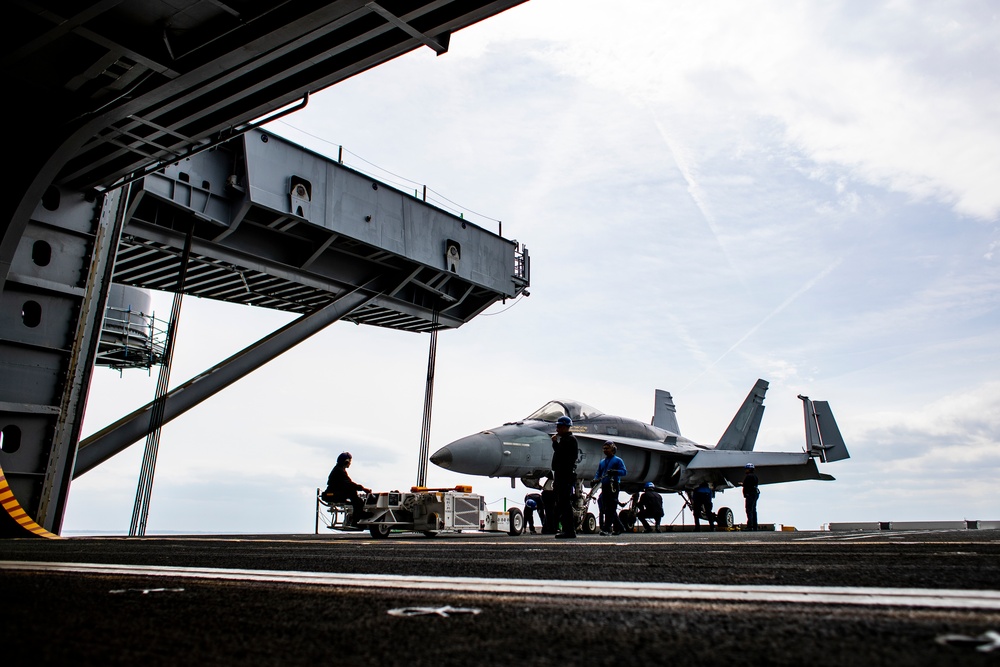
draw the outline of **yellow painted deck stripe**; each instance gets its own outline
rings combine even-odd
[[[2,507],[13,519],[31,533],[43,537],[50,539],[61,539],[60,536],[53,533],[47,530],[32,519],[20,505],[14,496],[6,479],[2,467],[0,465],[0,498],[3,502]]]

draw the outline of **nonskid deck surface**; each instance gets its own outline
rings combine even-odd
[[[0,541],[0,585],[6,592],[7,620],[2,631],[9,656],[73,659],[76,664],[122,664],[142,651],[152,664],[163,664],[183,654],[209,663],[238,658],[250,664],[304,664],[334,653],[356,664],[555,664],[613,664],[611,658],[586,647],[613,631],[637,662],[693,652],[712,658],[845,665],[862,658],[874,663],[941,664],[995,660],[997,654],[978,650],[1000,626],[1000,530],[928,530],[899,532],[658,533],[556,540],[547,535],[442,534],[432,538],[400,533],[378,541],[364,534],[278,535],[206,535],[121,538],[24,539]],[[45,643],[30,637],[39,627],[48,628]],[[240,639],[254,636],[252,655]]]

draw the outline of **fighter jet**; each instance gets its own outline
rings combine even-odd
[[[654,414],[651,425],[629,418],[608,415],[586,404],[571,400],[552,400],[523,420],[513,422],[454,441],[435,452],[429,460],[438,466],[458,473],[485,476],[519,478],[529,488],[539,488],[542,479],[551,476],[552,438],[558,417],[569,416],[573,422],[571,429],[578,441],[577,476],[585,481],[592,478],[603,455],[602,444],[609,440],[617,444],[617,454],[624,460],[629,474],[621,481],[621,490],[632,494],[651,481],[659,492],[690,492],[706,480],[716,491],[740,485],[746,464],[753,464],[761,484],[806,480],[834,480],[832,476],[819,472],[815,461],[832,462],[850,457],[828,402],[797,396],[803,401],[806,445],[802,452],[753,452],[764,408],[763,399],[769,383],[759,378],[715,447],[697,443],[681,435],[671,393],[656,389]]]

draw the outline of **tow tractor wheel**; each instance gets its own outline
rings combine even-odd
[[[721,507],[718,511],[716,516],[717,520],[717,526],[724,530],[732,530],[734,526],[734,516],[732,510],[726,507]]]
[[[375,523],[370,525],[369,530],[371,537],[378,539],[383,539],[388,537],[391,531],[391,527],[387,524],[383,523]]]
[[[597,531],[597,519],[594,514],[589,512],[584,515],[582,523],[582,532],[586,534],[595,534]]]
[[[520,509],[516,508],[512,508],[508,511],[509,521],[509,534],[512,536],[518,536],[522,534],[524,526],[524,516]]]

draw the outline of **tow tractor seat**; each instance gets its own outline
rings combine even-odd
[[[334,500],[331,495],[321,491],[318,500],[321,504],[326,507],[331,516],[332,528],[338,527],[337,519],[340,519],[339,528],[347,524],[347,520],[353,511],[353,507],[350,502]]]

